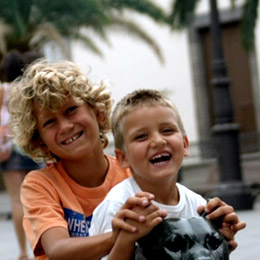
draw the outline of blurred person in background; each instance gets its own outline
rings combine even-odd
[[[11,51],[5,55],[1,61],[0,66],[0,174],[2,174],[5,187],[10,197],[11,203],[12,217],[20,251],[17,260],[28,260],[27,242],[24,230],[22,225],[23,219],[23,210],[20,198],[20,186],[23,181],[26,174],[32,170],[41,168],[44,165],[35,162],[23,153],[23,151],[18,147],[13,145],[11,132],[8,125],[9,119],[6,103],[9,89],[11,86],[11,82],[15,80],[17,77],[21,76],[25,67],[35,60],[43,56],[36,52],[30,52],[20,53],[17,51]]]

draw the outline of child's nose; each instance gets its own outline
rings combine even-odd
[[[67,131],[73,126],[72,122],[69,121],[71,120],[63,119],[61,121],[60,119],[59,125],[59,129],[60,133],[63,133]]]
[[[152,137],[151,143],[151,147],[154,148],[160,146],[162,146],[166,144],[166,140],[159,134],[154,134]]]

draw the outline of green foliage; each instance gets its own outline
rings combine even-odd
[[[247,51],[251,50],[254,46],[255,34],[255,30],[256,22],[258,17],[257,15],[259,0],[245,0],[243,8],[242,27],[241,25],[242,35],[242,44]],[[173,28],[181,29],[186,27],[190,25],[193,20],[197,4],[200,0],[172,0],[172,9],[171,14],[169,17],[169,21]],[[236,7],[236,0],[230,0],[232,9]]]
[[[41,48],[44,43],[49,40],[54,40],[59,44],[65,46],[62,38],[81,40],[89,49],[101,56],[102,52],[88,34],[89,31],[93,31],[106,42],[108,42],[107,33],[108,29],[116,27],[120,32],[126,30],[134,36],[144,41],[153,49],[160,60],[162,61],[162,56],[155,40],[137,23],[124,19],[124,12],[126,11],[148,16],[156,22],[167,23],[167,17],[160,7],[149,0],[51,0],[0,0],[0,30],[3,29],[0,35],[0,42],[4,44],[0,49],[2,52],[12,49],[16,49],[22,51]]]
[[[182,28],[189,25],[192,21],[196,8],[196,6],[199,1],[200,0],[176,0],[172,2],[172,10],[171,14],[169,18],[169,22],[173,25],[174,28]]]
[[[244,10],[243,14],[242,25],[242,43],[246,50],[248,51],[252,49],[254,47],[255,35],[254,31],[256,26],[256,22],[258,17],[257,11],[259,2],[258,0],[247,0],[244,5],[243,11]]]
[[[102,0],[103,5],[111,8],[111,11],[113,9],[117,11],[122,11],[126,9],[134,11],[144,15],[147,15],[154,20],[158,22],[167,22],[167,17],[163,11],[155,5],[151,4],[151,2],[146,0]],[[105,9],[109,10],[109,8]]]

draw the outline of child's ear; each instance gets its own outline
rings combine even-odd
[[[104,112],[98,111],[96,111],[96,115],[98,123],[100,123],[104,121],[105,117],[105,116]]]
[[[41,147],[44,151],[45,153],[49,153],[50,151],[48,147],[49,146],[47,146],[44,144],[42,144]]]
[[[47,145],[41,140],[40,142],[39,140],[38,146],[40,146],[43,151],[47,153],[50,152],[50,151]]]
[[[115,152],[116,158],[120,164],[123,168],[129,168],[130,166],[127,159],[125,154],[122,150],[115,148]]]
[[[184,155],[186,158],[189,154],[189,141],[187,136],[186,134],[183,138],[184,148]]]

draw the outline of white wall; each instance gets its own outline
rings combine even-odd
[[[148,46],[140,41],[119,33],[112,33],[110,36],[112,47],[103,44],[97,39],[98,46],[102,46],[102,50],[105,54],[103,59],[82,48],[78,42],[74,44],[72,50],[72,60],[87,72],[91,68],[90,76],[96,80],[105,79],[111,81],[111,90],[115,103],[126,94],[138,88],[151,88],[159,90],[166,90],[170,98],[178,107],[183,118],[184,124],[188,133],[190,140],[197,140],[197,132],[194,103],[193,90],[191,79],[190,63],[187,36],[186,32],[171,32],[168,27],[156,24],[148,18],[138,18],[148,33],[153,36],[161,47],[165,60],[165,65],[160,64],[159,60]]]

